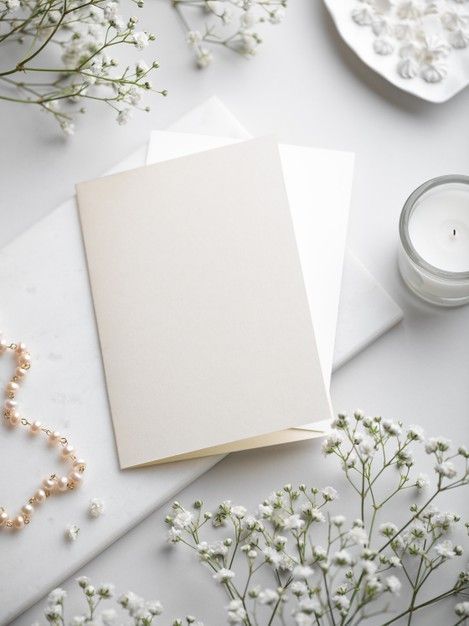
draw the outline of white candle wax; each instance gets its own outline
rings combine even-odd
[[[409,237],[416,251],[427,263],[445,271],[454,272],[464,272],[469,271],[469,191],[464,185],[450,184],[437,188],[422,196],[416,203],[409,219]]]
[[[455,306],[469,302],[469,177],[461,176],[444,176],[427,182],[413,192],[405,204],[401,215],[400,226],[401,245],[399,252],[399,268],[404,281],[418,296],[427,301],[445,306]]]

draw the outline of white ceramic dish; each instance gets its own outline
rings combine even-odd
[[[427,101],[438,103],[447,101],[469,84],[469,8],[467,4],[446,0],[436,0],[433,4],[433,13],[416,14],[427,5],[421,1],[391,3],[387,0],[324,0],[340,35],[362,61],[397,87]],[[399,28],[408,30],[402,39],[396,35],[396,12],[401,6],[403,18],[399,20]],[[416,74],[407,78],[402,75]]]

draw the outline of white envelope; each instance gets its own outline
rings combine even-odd
[[[283,173],[295,235],[321,363],[325,380],[330,381],[340,295],[353,173],[354,155],[348,152],[325,150],[308,147],[280,144],[279,148]],[[165,131],[153,131],[148,147],[147,164],[155,163],[242,141],[234,138]]]

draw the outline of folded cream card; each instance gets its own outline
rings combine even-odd
[[[122,468],[208,455],[312,437],[316,433],[294,427],[330,417],[330,403],[319,360],[284,184],[277,145],[273,138],[259,138],[163,162],[77,185],[77,196],[120,464]]]

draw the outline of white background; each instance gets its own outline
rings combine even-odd
[[[104,107],[90,110],[72,141],[63,141],[50,120],[32,108],[1,104],[1,181],[0,244],[6,243],[73,193],[74,182],[99,175],[148,139],[150,129],[165,127],[191,107],[216,93],[253,135],[275,132],[283,142],[354,151],[357,157],[349,239],[350,247],[405,310],[404,322],[333,376],[332,395],[335,410],[362,407],[367,412],[421,424],[429,434],[442,434],[459,442],[468,441],[469,373],[469,307],[444,311],[420,303],[403,288],[396,270],[397,223],[401,207],[408,194],[422,181],[440,174],[468,172],[469,146],[467,133],[468,89],[443,105],[428,104],[395,89],[363,65],[339,39],[320,0],[292,0],[284,25],[264,28],[265,42],[257,58],[249,61],[226,54],[204,72],[194,70],[177,18],[166,1],[147,0],[145,24],[160,36],[155,51],[162,68],[152,81],[169,90],[168,98],[153,97],[151,114],[138,114],[128,126],[118,127]],[[166,605],[164,624],[177,615],[195,614],[209,626],[221,625],[224,600],[200,566],[180,549],[171,554],[164,544],[163,512],[156,513],[81,571],[97,582],[112,580],[120,591],[131,589],[149,598],[158,598]],[[178,496],[187,503],[200,496],[211,506],[226,498],[252,506],[286,482],[331,483],[341,489],[341,476],[333,461],[323,462],[319,442],[313,442],[237,454],[226,459]],[[428,613],[414,623],[451,624],[448,614],[433,612],[429,622]],[[23,626],[41,618],[40,605],[14,622]],[[352,518],[358,513],[344,493],[341,509]],[[446,505],[464,513],[461,494]],[[0,470],[3,476],[16,468],[4,468],[0,458]],[[8,294],[3,294],[2,306],[8,307]]]

